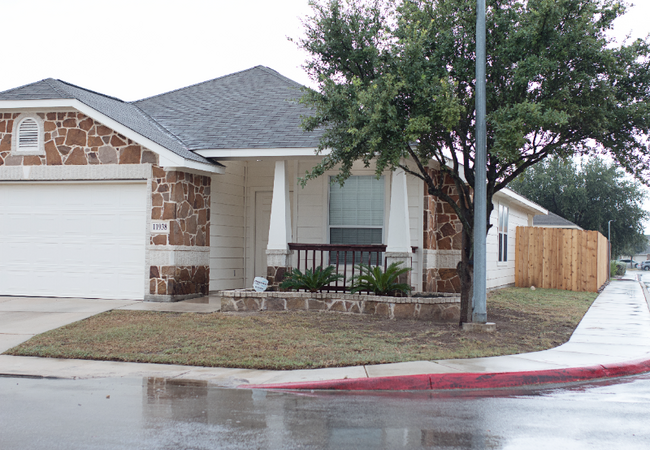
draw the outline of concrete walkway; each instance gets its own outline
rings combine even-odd
[[[391,389],[484,388],[543,383],[556,383],[631,374],[650,370],[650,315],[646,290],[636,278],[638,272],[630,272],[626,280],[613,280],[595,301],[567,343],[554,349],[517,355],[459,360],[425,361],[337,368],[285,371],[213,368],[187,366],[41,358],[0,355],[0,375],[76,378],[105,377],[157,377],[205,380],[214,385],[233,387],[328,389]],[[208,298],[172,304],[99,300],[8,298],[0,297],[0,351],[4,351],[36,334],[112,309],[136,309],[173,310],[181,312],[207,312],[218,310],[218,304]]]

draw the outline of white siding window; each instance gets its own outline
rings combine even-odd
[[[342,187],[336,182],[330,183],[329,200],[329,243],[334,244],[382,244],[384,229],[384,176],[378,179],[373,176],[350,176]]]
[[[508,206],[503,205],[499,203],[498,210],[498,262],[506,262],[508,259],[507,255],[508,250],[507,246],[508,238],[508,220],[509,210]]]

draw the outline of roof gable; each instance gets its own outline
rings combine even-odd
[[[186,159],[192,161],[211,164],[207,159],[188,150],[183,143],[153,120],[136,106],[128,102],[79,87],[56,79],[48,78],[41,81],[6,91],[0,93],[0,101],[20,101],[65,99],[76,100],[157,144]]]

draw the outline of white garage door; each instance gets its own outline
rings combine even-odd
[[[146,183],[0,183],[0,295],[10,295],[134,299],[143,299],[145,278]]]

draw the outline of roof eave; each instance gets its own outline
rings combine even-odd
[[[229,160],[259,158],[289,158],[304,157],[325,156],[329,154],[331,150],[325,150],[317,154],[317,147],[296,147],[294,148],[241,148],[219,149],[208,149],[194,150],[195,153],[206,158],[212,158],[220,160]]]
[[[188,169],[196,172],[221,174],[225,173],[225,169],[221,166],[186,159],[163,146],[142,135],[91,107],[76,99],[47,99],[45,100],[0,100],[0,110],[11,110],[71,108],[76,110],[112,129],[135,142],[158,154],[160,167],[170,170],[183,170]]]
[[[520,195],[508,188],[504,188],[493,195],[496,199],[502,196],[508,198],[510,202],[514,202],[521,207],[528,213],[535,215],[548,215],[548,210],[535,203]]]

